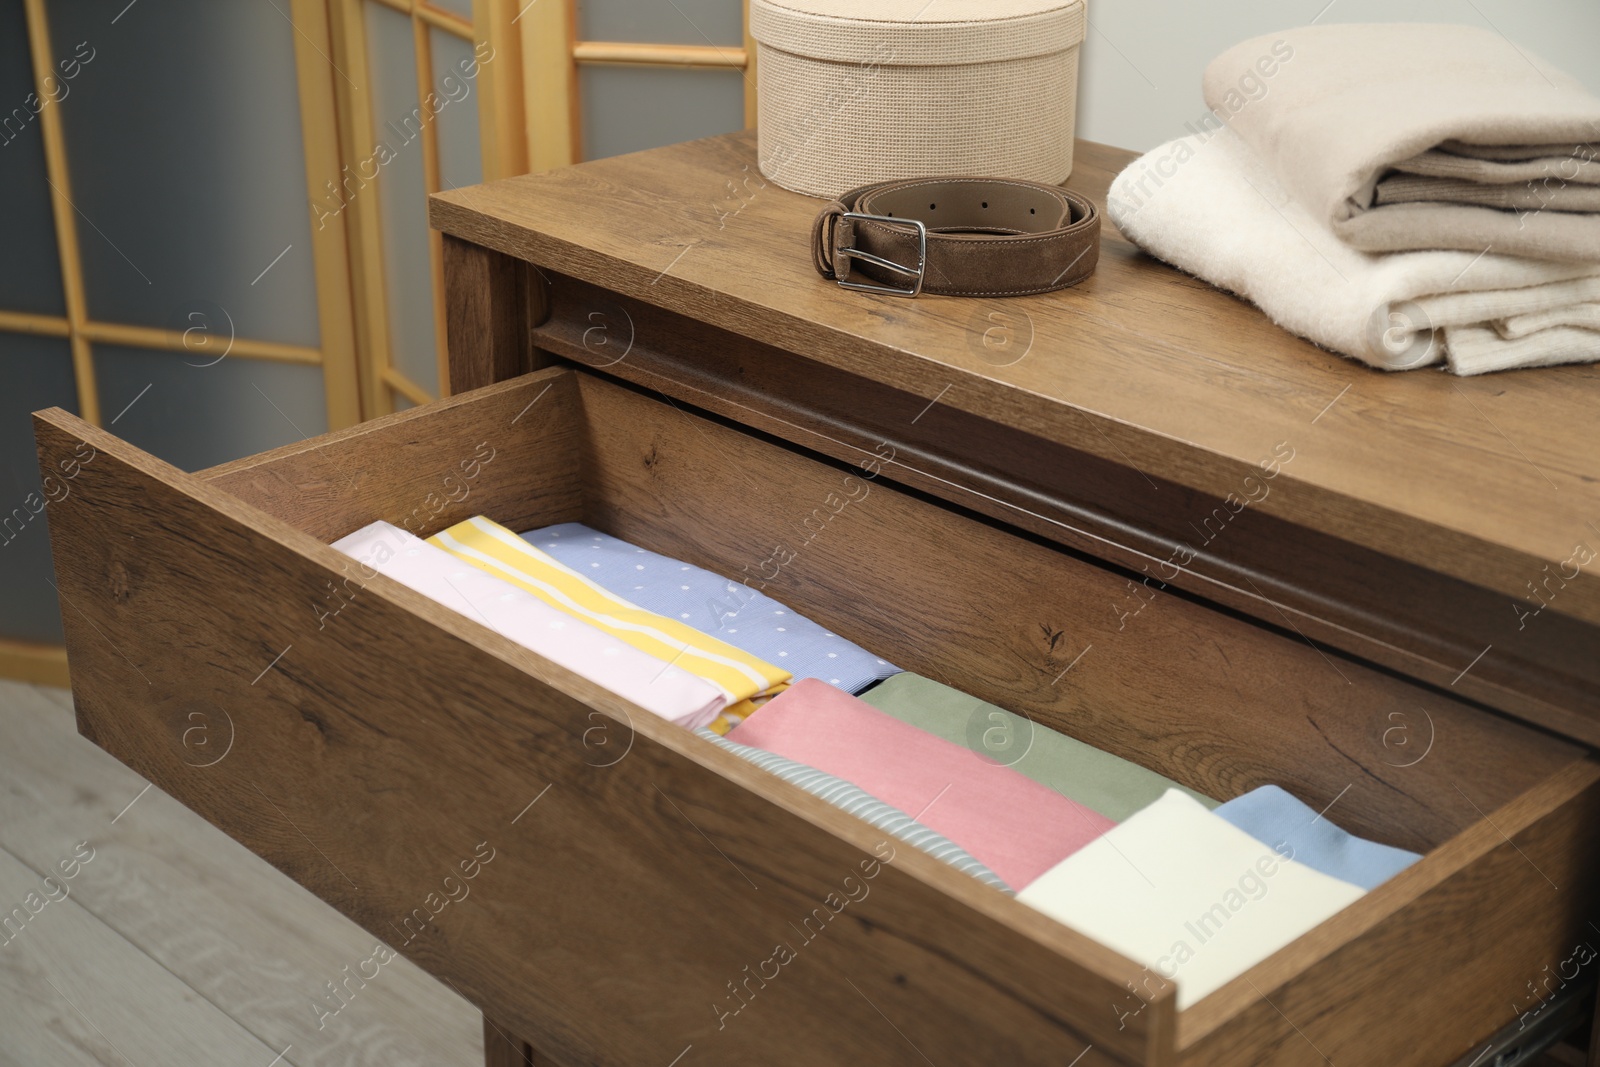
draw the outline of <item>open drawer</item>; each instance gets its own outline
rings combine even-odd
[[[555,1064],[1191,1064],[1450,1063],[1533,1005],[1526,990],[1592,934],[1600,853],[1600,766],[1577,746],[1176,593],[1147,590],[1136,617],[1115,610],[1133,584],[1124,572],[894,486],[891,441],[853,467],[804,453],[585,372],[555,367],[198,474],[185,474],[56,409],[37,416],[41,458],[48,472],[76,471],[50,519],[80,731],[531,1041]],[[479,512],[518,530],[574,520],[732,576],[787,550],[764,591],[879,654],[1224,799],[1271,781],[1285,784],[1352,832],[1428,853],[1423,860],[1180,1015],[1170,985],[1102,946],[679,729],[382,576],[372,579],[327,543],[379,518],[425,536]],[[809,938],[796,931],[850,876],[871,869],[870,889]],[[777,976],[748,980],[781,943],[794,949]]]

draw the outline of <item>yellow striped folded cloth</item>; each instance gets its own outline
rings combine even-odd
[[[726,695],[725,718],[743,717],[753,712],[755,703],[788,689],[791,673],[680,622],[639,608],[544,553],[508,529],[480,515],[460,523],[428,539],[428,543],[449,552],[461,560],[526,590],[552,607],[601,630],[646,653],[709,682]]]

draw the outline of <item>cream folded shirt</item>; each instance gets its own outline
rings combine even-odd
[[[1283,857],[1179,791],[1170,790],[1154,803],[1072,854],[1020,891],[1017,898],[1178,984],[1177,1005],[1180,1010],[1205,997],[1365,894],[1363,890]]]

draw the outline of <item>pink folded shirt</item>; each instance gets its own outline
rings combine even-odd
[[[766,704],[728,734],[729,740],[773,752],[845,780],[956,842],[1017,890],[1116,825],[1112,821],[1007,767],[990,762],[973,751],[916,728],[816,679],[803,679]]]
[[[725,696],[708,682],[622,642],[588,624],[551,607],[529,594],[388,523],[380,520],[334,543],[333,547],[381,573],[459,613],[480,622],[525,647],[657,715],[690,728],[705,726],[715,719],[725,704]]]

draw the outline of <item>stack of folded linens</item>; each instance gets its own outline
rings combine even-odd
[[[1213,61],[1203,77],[1209,115],[1203,132],[1165,144],[1129,166],[1110,187],[1108,214],[1125,236],[1170,263],[1254,301],[1280,325],[1336,351],[1388,370],[1442,364],[1457,374],[1600,359],[1600,100],[1573,79],[1497,34],[1469,26],[1399,24],[1306,26],[1242,42]]]
[[[770,752],[846,781],[959,845],[1012,888],[1020,888],[1114,826],[1114,821],[1015,771],[980,758],[969,749],[916,728],[816,679],[802,679],[780,696],[765,704],[728,734],[729,741]]]

